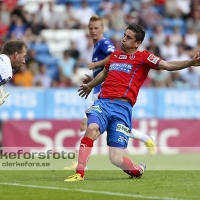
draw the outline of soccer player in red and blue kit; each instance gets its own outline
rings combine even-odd
[[[146,167],[143,163],[136,165],[127,157],[123,156],[124,150],[128,144],[129,137],[128,135],[131,129],[132,108],[136,102],[139,90],[147,76],[150,69],[174,71],[183,69],[192,66],[200,66],[200,56],[199,51],[191,60],[179,61],[175,61],[167,62],[152,54],[147,51],[138,52],[138,48],[142,42],[145,36],[145,32],[141,26],[137,24],[130,24],[126,29],[121,42],[121,51],[115,51],[111,54],[109,62],[106,65],[103,71],[98,74],[90,83],[81,85],[79,91],[79,96],[87,98],[93,87],[103,83],[101,89],[98,99],[94,103],[87,111],[88,121],[88,126],[85,134],[81,141],[78,158],[78,165],[76,169],[76,174],[68,177],[65,181],[83,181],[85,173],[84,169],[88,161],[93,146],[93,142],[107,129],[107,144],[109,147],[109,158],[112,164],[120,168],[131,177],[137,178],[142,176]]]
[[[93,15],[90,19],[88,24],[88,28],[91,39],[92,38],[94,46],[94,49],[92,57],[92,62],[88,63],[88,65],[89,69],[93,70],[93,78],[95,78],[104,68],[104,67],[109,60],[110,56],[111,53],[115,51],[115,48],[113,44],[109,39],[105,38],[103,34],[104,30],[103,22],[101,18],[97,15]],[[153,140],[149,135],[142,133],[136,129],[132,129],[129,136],[130,138],[137,139],[143,142],[148,148],[150,156],[155,154],[155,144]],[[101,87],[101,83],[93,88],[93,92],[92,99],[88,104],[88,108],[92,106],[95,100],[97,100]],[[81,140],[85,133],[87,128],[87,118],[86,114],[85,114],[82,120],[80,128],[80,132],[79,134],[81,138],[80,140]],[[68,170],[75,169],[77,166],[78,162],[73,161],[73,165],[64,167],[64,169]],[[90,77],[86,77],[86,82],[91,81]]]

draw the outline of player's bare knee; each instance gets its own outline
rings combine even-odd
[[[100,135],[99,130],[99,128],[97,124],[90,124],[87,128],[85,135],[85,136],[90,138],[94,140],[96,140],[99,135]]]
[[[87,118],[83,118],[81,124],[80,129],[81,133],[82,131],[86,131],[87,127]]]

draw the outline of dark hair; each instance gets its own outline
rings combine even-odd
[[[6,42],[3,48],[2,53],[2,54],[11,55],[16,52],[17,52],[21,53],[24,46],[27,50],[27,45],[25,44],[26,43],[20,40],[9,40],[11,41]]]
[[[145,31],[142,26],[141,26],[137,24],[129,24],[126,29],[127,30],[128,29],[133,31],[134,33],[135,31],[135,35],[136,41],[140,41],[143,42],[145,35]]]

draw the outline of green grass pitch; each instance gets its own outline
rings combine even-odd
[[[182,154],[180,155],[156,155],[152,157],[145,155],[132,155],[130,156],[133,162],[138,164],[141,160],[147,165],[147,169],[142,178],[140,179],[128,179],[128,176],[122,171],[112,166],[109,162],[107,156],[92,156],[88,164],[89,170],[86,171],[85,177],[85,181],[81,182],[64,182],[64,180],[68,175],[72,175],[75,171],[69,171],[63,170],[63,163],[61,163],[62,167],[61,169],[59,165],[56,169],[44,170],[39,169],[33,170],[22,170],[13,168],[9,170],[0,170],[0,199],[3,200],[54,200],[80,200],[98,200],[103,199],[110,200],[114,199],[121,200],[131,199],[136,200],[144,200],[148,199],[155,200],[200,200],[200,154]],[[67,161],[66,165],[69,165],[71,161]]]

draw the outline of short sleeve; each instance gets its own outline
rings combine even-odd
[[[111,41],[107,40],[103,40],[102,43],[105,43],[101,45],[101,50],[102,50],[104,54],[108,56],[109,55],[116,50],[115,49],[115,48]]]
[[[158,65],[161,60],[162,59],[157,56],[147,51],[144,51],[143,53],[143,57],[144,65],[149,67],[149,68],[158,70]]]

